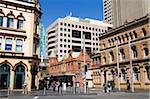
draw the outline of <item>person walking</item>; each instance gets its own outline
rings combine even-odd
[[[55,79],[52,83],[53,91],[53,93],[55,93],[56,85]]]
[[[61,81],[60,80],[59,90],[59,94],[62,94],[62,86],[63,86]]]
[[[128,78],[127,81],[127,92],[130,92],[130,83]]]

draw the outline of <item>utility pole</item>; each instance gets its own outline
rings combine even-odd
[[[132,92],[134,92],[134,87],[133,74],[132,62],[132,58],[131,45],[131,41],[129,37],[129,44],[128,42],[129,47],[129,51],[130,61],[130,79],[132,87]]]
[[[116,56],[117,64],[118,76],[118,91],[120,92],[121,91],[120,84],[120,72],[119,63],[118,50],[118,39],[116,42]]]
[[[83,34],[83,45],[84,57],[84,76],[85,74],[84,81],[84,94],[88,93],[87,92],[86,83],[86,74],[85,67],[86,69],[85,65],[86,67],[85,56],[85,34]]]

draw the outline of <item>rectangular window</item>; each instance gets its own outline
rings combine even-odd
[[[6,41],[5,50],[12,50],[12,39],[11,38],[7,38]]]
[[[18,20],[17,25],[17,29],[23,29],[23,20]]]
[[[13,28],[13,22],[14,22],[13,18],[8,18],[7,21],[7,27],[9,28]]]
[[[72,37],[79,38],[81,38],[81,31],[73,30],[72,31]]]
[[[81,46],[72,46],[73,51],[76,52],[80,52],[81,48]]]
[[[89,32],[83,32],[84,35],[85,33],[85,39],[90,39],[91,41],[91,33]]]
[[[2,48],[2,37],[0,37],[0,51]]]
[[[16,51],[22,51],[23,41],[19,39],[17,39],[16,42]]]
[[[0,16],[0,25],[2,28],[3,24],[3,16]]]

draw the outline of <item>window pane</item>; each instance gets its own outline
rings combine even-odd
[[[23,27],[23,20],[18,20],[17,27],[17,29],[22,29]]]
[[[2,48],[2,37],[0,37],[0,51]]]
[[[22,47],[23,43],[22,40],[18,40],[20,39],[16,40],[16,51],[22,51]]]
[[[6,41],[5,50],[12,50],[12,39],[11,38],[7,38]]]
[[[3,16],[0,16],[0,25],[2,28],[3,24]]]
[[[12,28],[13,28],[13,18],[8,18],[7,21],[7,27]]]

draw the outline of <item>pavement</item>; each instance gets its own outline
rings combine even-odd
[[[17,91],[11,92],[9,96],[7,98],[7,94],[6,90],[5,92],[0,91],[1,94],[0,99],[150,99],[150,92],[148,91],[136,91],[135,93],[127,92],[129,93],[125,92],[119,92],[109,93],[105,94],[107,93],[103,93],[98,89],[90,89],[88,94],[82,94],[84,93],[76,94],[72,94],[74,93],[70,91],[64,92],[60,95],[58,93],[54,93],[50,90],[47,90],[45,93],[46,93],[44,96],[44,91],[43,90],[37,91],[33,91],[30,93],[26,95],[21,93],[23,92],[21,91]]]

